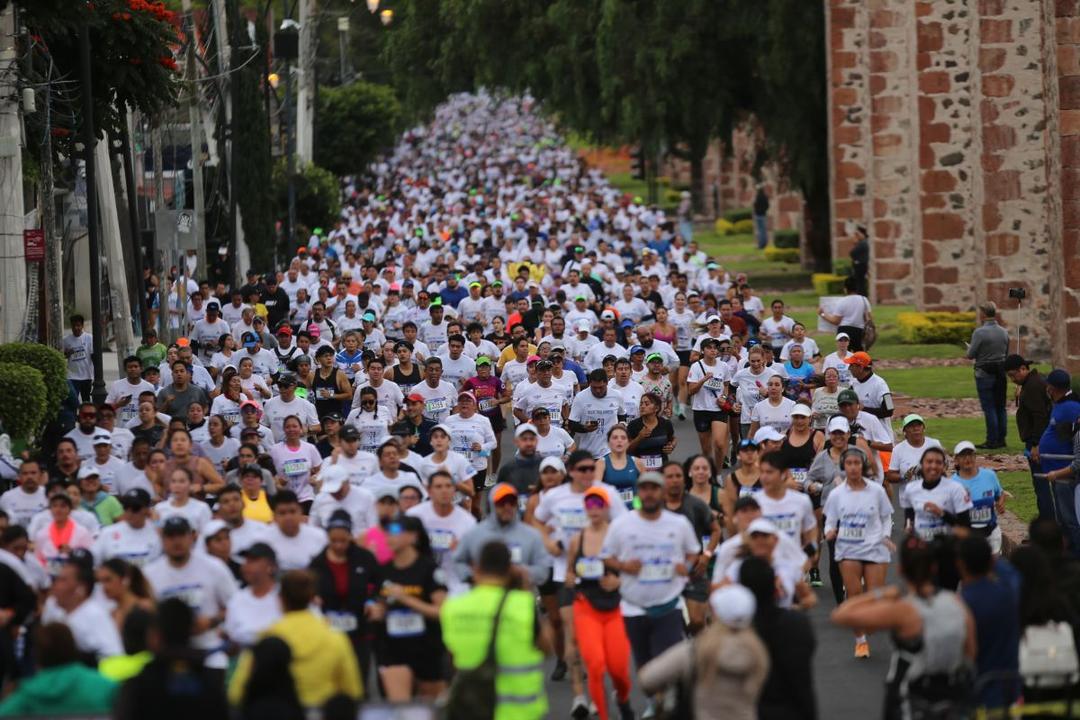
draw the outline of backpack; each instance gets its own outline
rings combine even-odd
[[[1019,643],[1019,670],[1025,684],[1030,687],[1058,688],[1075,683],[1080,676],[1080,667],[1071,626],[1065,622],[1051,621],[1042,625],[1033,625],[1026,628]]]
[[[476,668],[458,671],[450,687],[446,708],[446,720],[493,720],[497,704],[496,683],[497,668],[496,657],[496,642],[502,610],[509,595],[508,589],[501,598],[493,619],[491,638],[485,658]]]

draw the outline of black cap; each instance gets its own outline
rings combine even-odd
[[[172,516],[165,521],[162,528],[162,536],[171,536],[187,534],[192,533],[192,527],[186,518],[181,516]]]
[[[328,420],[336,422],[340,424],[344,421],[340,413],[336,412],[332,412],[325,415],[321,418],[321,422],[324,422]]]
[[[733,511],[738,512],[744,509],[760,509],[760,505],[754,497],[749,495],[740,497],[736,500]]]
[[[121,497],[121,504],[125,509],[134,508],[146,508],[150,506],[152,499],[150,495],[145,489],[139,488],[132,488],[124,493]]]
[[[343,509],[338,509],[333,512],[327,522],[326,526],[326,530],[339,529],[344,529],[351,532],[353,524],[351,517],[347,511]]]
[[[263,470],[261,466],[255,463],[250,463],[241,467],[239,474],[242,476],[252,474],[262,477]]]
[[[354,426],[350,425],[346,425],[339,431],[339,438],[343,440],[358,440],[362,437],[360,431]]]
[[[1010,354],[1004,359],[1003,368],[1006,371],[1011,371],[1016,370],[1023,366],[1024,367],[1030,366],[1030,361],[1025,360],[1020,354]]]
[[[67,562],[70,564],[78,564],[90,568],[92,568],[94,564],[94,558],[91,552],[84,548],[77,548],[72,550],[68,557]]]
[[[298,384],[298,378],[294,373],[288,372],[283,372],[278,375],[277,384],[279,387],[288,386],[294,386]]]
[[[270,545],[264,542],[257,542],[239,553],[240,557],[258,559],[267,559],[277,564],[276,553]]]

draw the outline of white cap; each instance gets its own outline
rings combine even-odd
[[[843,432],[847,433],[850,432],[850,426],[849,422],[845,417],[839,416],[835,416],[829,420],[827,427],[827,433],[839,432]]]
[[[616,316],[614,312],[610,310],[604,310],[601,314],[601,319],[606,320],[614,320]]]
[[[229,526],[225,521],[218,519],[212,519],[204,525],[200,534],[202,538],[209,538],[224,530],[229,530]]]
[[[706,324],[713,322],[722,322],[722,318],[716,314],[711,314],[706,319]]]
[[[801,402],[793,407],[790,413],[791,416],[795,416],[810,417],[812,414],[811,408]]]
[[[577,322],[576,327],[577,331],[582,332],[582,331],[587,332],[591,330],[591,323],[586,319],[582,319]]]
[[[526,432],[531,432],[538,435],[537,427],[531,423],[523,423],[516,428],[514,434],[515,438],[519,437]]]
[[[761,516],[753,520],[747,528],[747,534],[760,533],[779,536],[779,531],[775,524]]]
[[[547,469],[554,469],[565,475],[566,473],[565,465],[561,458],[554,456],[547,456],[541,462],[539,468],[539,472],[542,472]]]
[[[81,480],[92,476],[96,477],[100,477],[100,472],[94,464],[90,463],[85,463],[80,466],[77,475],[77,480]]]
[[[111,444],[111,433],[109,430],[102,428],[96,428],[92,436],[92,445]]]
[[[975,445],[970,441],[965,440],[958,443],[955,447],[953,453],[954,455],[958,455],[966,451],[970,451],[974,452],[976,449]]]
[[[756,598],[745,586],[733,584],[718,589],[710,595],[709,602],[713,613],[719,622],[730,628],[743,629],[750,627],[756,610]]]
[[[340,491],[343,486],[348,482],[348,473],[346,469],[338,465],[327,465],[319,472],[319,479],[321,482],[320,493],[334,493]]]
[[[771,426],[763,426],[756,432],[753,438],[754,442],[759,446],[766,441],[784,441],[784,436]]]
[[[450,428],[446,424],[440,423],[433,426],[429,432],[429,436],[430,438],[430,433],[436,430],[440,430],[445,433],[448,437],[452,437],[452,433]]]
[[[850,336],[845,332],[840,332],[835,336],[835,340],[838,341],[842,339],[845,339],[850,340]]]

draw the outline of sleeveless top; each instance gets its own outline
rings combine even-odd
[[[243,513],[243,517],[247,520],[263,523],[270,523],[273,519],[273,512],[269,504],[265,490],[260,490],[258,498],[252,501],[246,494],[241,492],[244,506]]]
[[[604,457],[605,469],[603,478],[604,482],[618,489],[620,498],[629,508],[633,501],[638,477],[640,473],[632,457],[627,455],[625,468],[617,469],[613,467],[610,454]]]
[[[654,335],[655,339],[663,341],[673,345],[674,346],[676,338],[676,334],[668,335],[660,332],[654,327]]]
[[[736,471],[732,471],[730,477],[736,489],[736,496],[739,497],[747,496],[763,488],[759,479],[749,486],[745,485],[739,479]]]
[[[785,435],[780,451],[785,458],[795,480],[799,483],[800,487],[805,487],[807,472],[811,466],[817,454],[814,448],[814,438],[818,431],[811,430],[810,437],[804,444],[797,446],[790,444],[790,432]]]
[[[584,597],[595,610],[602,611],[611,611],[617,609],[620,603],[620,595],[618,590],[612,591],[604,590],[599,583],[600,578],[609,572],[604,565],[603,560],[597,556],[585,557],[584,552],[584,529],[578,533],[578,550],[574,558],[574,570],[577,581],[575,591],[576,595]]]
[[[205,484],[209,478],[205,477],[198,469],[198,461],[200,458],[193,453],[186,462],[182,463],[178,462],[175,458],[171,458],[166,461],[163,468],[163,484],[165,493],[168,494],[168,482],[174,470],[181,467],[187,470],[191,475],[193,484]],[[193,487],[192,496],[199,495],[201,496],[202,490],[197,493]]]
[[[322,395],[332,395],[338,393],[338,373],[344,372],[335,367],[328,378],[322,378],[321,369],[315,371],[312,386],[314,397],[314,403],[317,413],[320,418],[332,413],[342,413],[344,403],[331,397],[327,398]]]
[[[401,373],[400,366],[394,366],[391,370],[389,379],[399,386],[403,395],[408,396],[411,392],[412,388],[421,382],[421,374],[419,366],[414,361],[412,373],[406,374]]]

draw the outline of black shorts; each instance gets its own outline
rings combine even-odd
[[[425,642],[421,644],[393,642],[386,638],[380,644],[377,654],[377,667],[408,666],[418,680],[428,682],[438,682],[447,678],[444,660],[444,648],[440,639],[436,642]]]
[[[488,470],[483,470],[481,471],[477,471],[472,478],[474,490],[478,495],[485,489]]]
[[[711,423],[716,422],[728,423],[729,413],[718,410],[714,411],[708,410],[693,410],[693,422],[696,431],[700,433],[711,432]]]
[[[493,415],[483,415],[488,418],[491,424],[493,431],[497,438],[499,437],[502,432],[506,429],[507,425],[506,420],[501,411]]]
[[[682,594],[687,600],[704,603],[708,601],[710,582],[707,574],[699,578],[693,578],[688,581]]]
[[[679,359],[679,365],[682,367],[690,367],[690,362],[691,350],[677,350],[677,355]]]
[[[558,594],[558,605],[560,609],[572,606],[576,597],[576,593],[574,589],[568,587],[563,583],[559,583]]]
[[[563,583],[555,582],[553,579],[553,571],[549,570],[548,578],[544,583],[539,586],[538,591],[541,597],[554,596],[558,594],[560,587],[563,587]]]

